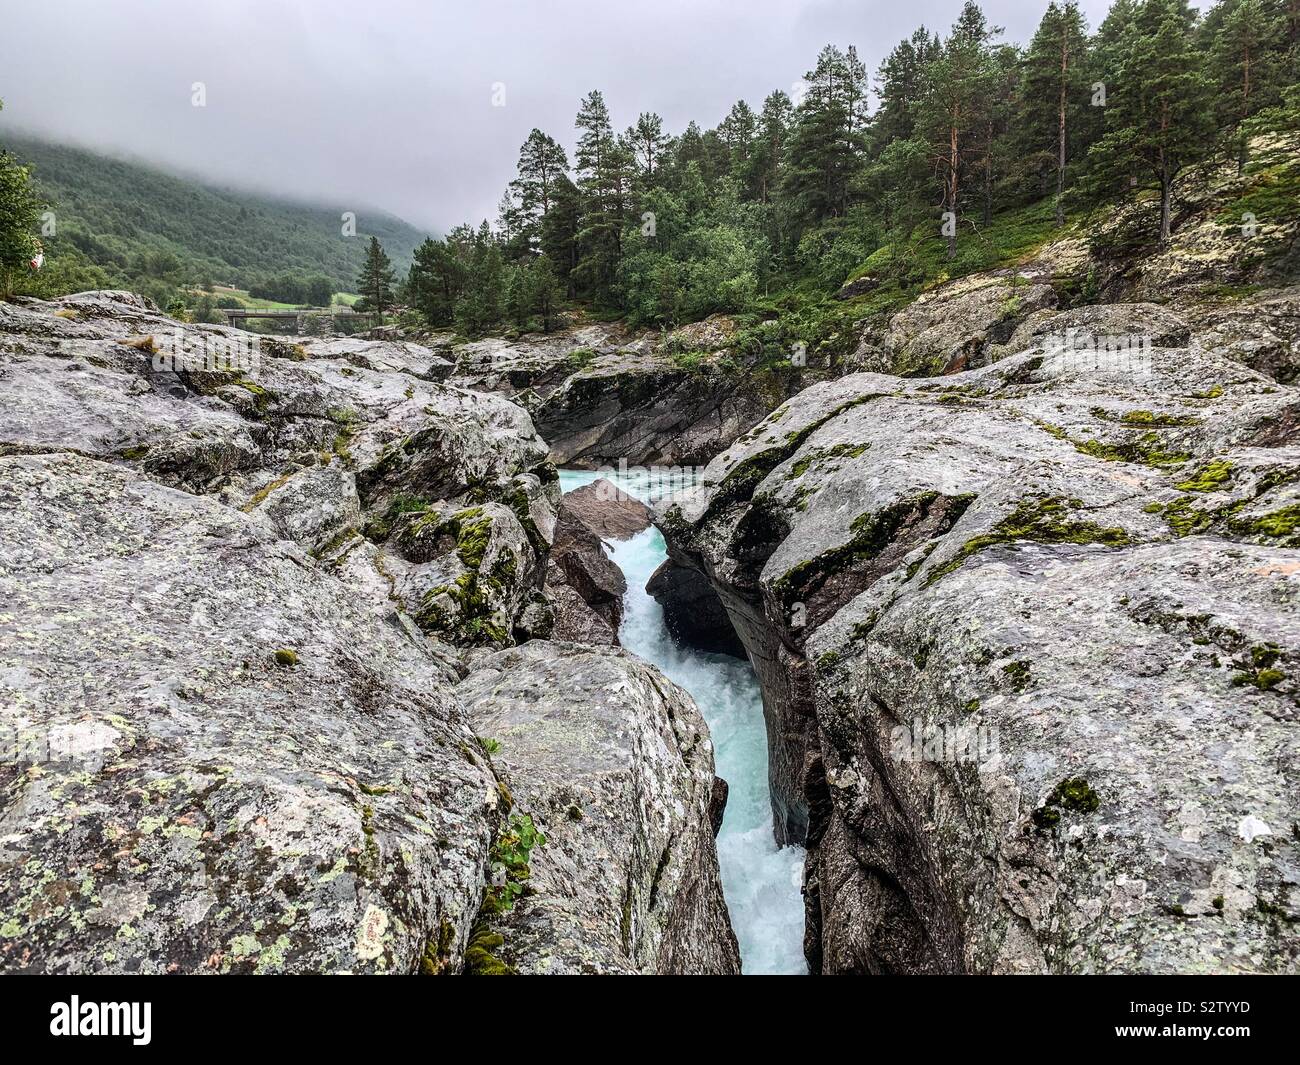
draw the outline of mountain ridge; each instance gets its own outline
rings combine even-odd
[[[339,292],[352,290],[370,235],[379,238],[399,271],[405,274],[415,247],[428,235],[424,230],[376,207],[356,211],[355,236],[343,236],[343,211],[312,201],[207,181],[144,161],[6,129],[0,136],[0,146],[31,167],[38,187],[52,200],[56,233],[42,238],[52,258],[63,258],[62,270],[84,278],[88,287],[106,284],[125,285],[165,302],[171,289],[211,281],[246,290],[265,278],[325,276]]]

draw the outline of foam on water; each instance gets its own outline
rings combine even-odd
[[[620,636],[623,646],[654,665],[693,695],[712,733],[717,772],[731,787],[724,819],[717,843],[724,891],[746,974],[806,973],[802,947],[804,916],[800,887],[804,853],[801,847],[776,847],[767,780],[767,745],[758,680],[748,663],[730,656],[700,652],[678,646],[666,630],[661,606],[644,591],[650,576],[667,556],[662,534],[653,527],[606,549],[626,577],[628,587]],[[560,474],[563,491],[570,491],[602,476],[649,503],[657,493],[656,487],[633,475],[563,470]]]

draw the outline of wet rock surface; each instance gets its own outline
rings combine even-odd
[[[645,589],[663,607],[665,624],[670,634],[682,645],[704,651],[727,654],[743,658],[745,654],[744,646],[735,631],[722,601],[702,573],[689,565],[683,565],[669,558],[653,573]]]
[[[625,540],[649,527],[653,518],[648,507],[637,498],[620,490],[608,480],[598,479],[590,484],[570,491],[564,496],[563,507],[600,538],[610,540]]]
[[[600,537],[568,507],[570,492],[562,502],[554,542],[548,563],[545,593],[555,601],[555,622],[552,638],[583,643],[617,644],[627,586],[621,570],[605,553]]]

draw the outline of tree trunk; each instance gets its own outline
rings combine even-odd
[[[1064,222],[1063,196],[1066,159],[1066,88],[1068,65],[1068,43],[1063,41],[1061,60],[1061,79],[1058,106],[1058,163],[1055,214],[1055,222],[1058,227],[1063,226]]]
[[[1158,174],[1161,190],[1161,231],[1160,244],[1167,244],[1171,236],[1170,209],[1172,179],[1165,148],[1161,147],[1158,158]],[[1161,129],[1162,139],[1166,136],[1169,127],[1168,104],[1164,103],[1161,110]]]
[[[1244,122],[1250,115],[1250,99],[1251,85],[1250,81],[1251,65],[1251,56],[1249,47],[1245,47],[1243,57],[1243,96],[1241,120]],[[1243,132],[1238,137],[1237,170],[1238,177],[1242,174],[1247,153],[1247,139]]]
[[[992,144],[992,132],[990,128],[988,146],[985,155],[985,190],[983,216],[983,222],[986,227],[990,226],[992,221],[992,203],[993,199],[992,182],[992,158],[991,154]]]
[[[956,258],[956,218],[958,187],[958,163],[959,159],[958,138],[958,130],[955,122],[950,128],[948,210],[951,214],[952,233],[947,238],[948,247],[947,256],[950,260]]]
[[[1160,179],[1161,195],[1161,208],[1160,241],[1162,245],[1167,244],[1171,236],[1171,182],[1168,176],[1162,171]]]

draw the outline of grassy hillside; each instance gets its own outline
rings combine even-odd
[[[117,286],[139,290],[166,304],[184,292],[209,282],[242,290],[276,289],[275,279],[327,279],[333,292],[353,292],[369,235],[378,237],[402,277],[424,233],[399,219],[377,211],[357,211],[357,236],[345,239],[341,233],[340,208],[289,202],[246,192],[220,188],[91,152],[0,133],[0,146],[32,166],[37,183],[54,204],[58,229],[54,238],[44,238],[49,265],[33,285],[42,294],[88,287]]]

